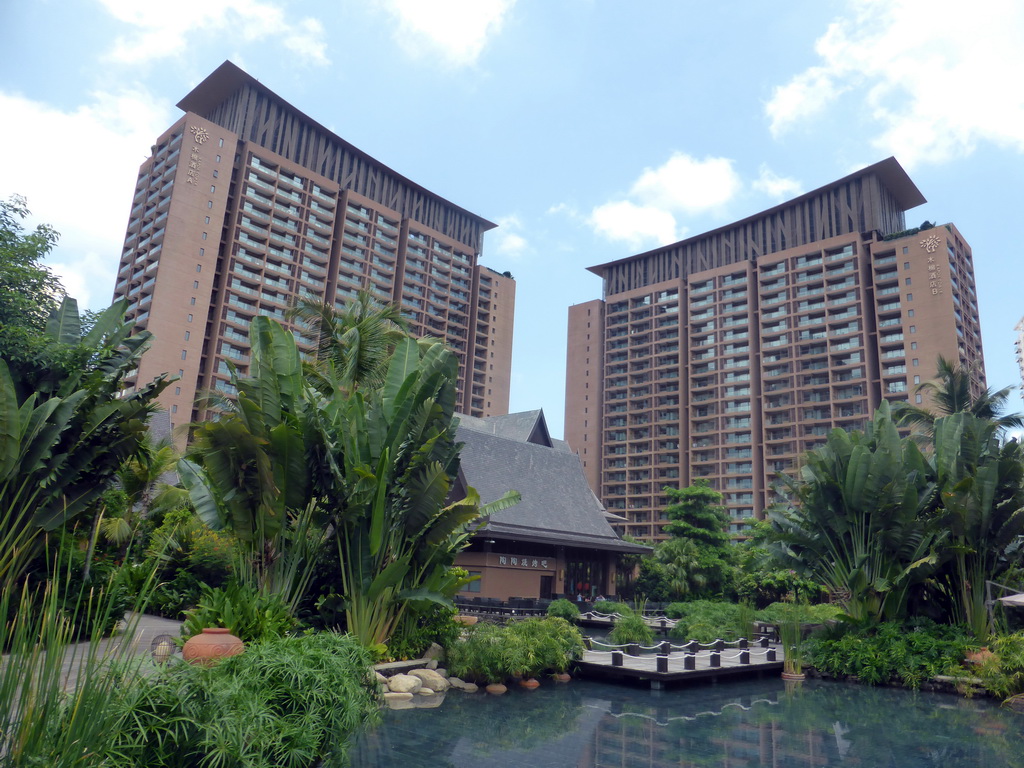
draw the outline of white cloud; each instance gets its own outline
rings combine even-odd
[[[398,24],[395,34],[397,42],[413,57],[439,57],[449,65],[458,67],[471,65],[476,62],[489,40],[500,32],[505,19],[517,0],[385,0],[381,4]]]
[[[279,39],[288,50],[310,63],[321,65],[328,64],[323,26],[316,18],[306,17],[290,23],[284,8],[268,0],[210,0],[185,6],[172,0],[100,0],[108,12],[118,20],[136,28],[131,34],[117,38],[110,59],[127,64],[139,64],[184,53],[193,36],[230,33],[233,41],[240,37],[245,43]]]
[[[711,157],[700,160],[678,152],[672,155],[666,163],[655,169],[646,168],[632,188],[630,196],[648,205],[673,212],[696,214],[715,209],[730,201],[742,188],[742,182],[732,166],[733,161],[727,158]]]
[[[63,236],[48,262],[62,278],[66,289],[85,307],[101,307],[109,303],[138,167],[151,143],[174,119],[168,109],[156,106],[160,102],[142,90],[123,90],[115,93],[101,92],[92,94],[89,102],[67,112],[14,94],[0,92],[0,141],[7,149],[0,185],[0,198],[17,192],[27,197],[35,221],[49,222]]]
[[[752,188],[765,194],[771,198],[781,200],[799,195],[802,191],[802,186],[798,180],[788,177],[782,177],[773,172],[766,164],[762,164],[759,173],[759,177],[751,183]]]
[[[488,236],[495,240],[493,247],[488,249],[490,254],[502,256],[513,260],[522,257],[530,247],[527,239],[520,232],[522,228],[522,221],[516,216],[512,215],[497,219],[498,229]]]
[[[679,239],[682,235],[677,229],[675,217],[668,211],[651,206],[638,205],[627,200],[604,203],[593,209],[589,221],[596,233],[610,240],[624,242],[633,249],[638,249],[646,244],[656,246],[670,243]]]
[[[924,162],[940,162],[969,155],[980,141],[1024,152],[1024,91],[1016,86],[1024,80],[1024,5],[1017,0],[997,0],[976,4],[966,11],[962,2],[950,0],[850,0],[848,14],[832,23],[814,47],[821,61],[775,89],[765,108],[772,133],[777,136],[820,115],[839,99],[858,99],[854,107],[877,124],[878,130],[871,143],[885,154],[893,154],[908,167]]]
[[[698,159],[676,151],[661,167],[644,169],[624,200],[608,202],[593,209],[588,221],[598,234],[609,239],[624,241],[636,248],[644,244],[659,245],[670,243],[681,238],[686,230],[677,225],[677,216],[697,215],[717,210],[733,199],[743,188],[742,181],[734,169],[732,159],[716,157]]]

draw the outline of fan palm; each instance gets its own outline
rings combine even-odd
[[[998,430],[1024,427],[1024,413],[1005,414],[1012,387],[996,390],[988,389],[976,395],[972,391],[973,371],[939,355],[937,363],[937,374],[935,379],[918,385],[916,393],[929,396],[932,404],[932,409],[918,407],[907,403],[899,403],[894,406],[894,419],[902,426],[915,427],[928,436],[934,435],[935,421],[940,417],[963,412],[994,423]]]
[[[316,362],[307,367],[307,378],[321,391],[332,384],[347,392],[362,386],[375,387],[382,384],[391,352],[400,341],[408,336],[407,324],[398,305],[379,303],[369,292],[360,291],[356,299],[343,310],[336,310],[333,305],[301,299],[290,311],[290,317],[301,322],[306,338],[316,346]]]

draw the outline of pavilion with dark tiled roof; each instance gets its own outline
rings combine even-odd
[[[622,540],[611,527],[608,519],[619,519],[607,512],[588,486],[579,457],[562,441],[551,438],[541,410],[484,418],[459,416],[458,440],[464,444],[456,494],[462,494],[467,486],[475,487],[484,503],[500,498],[508,490],[517,490],[523,499],[516,505],[487,517],[470,546],[455,563],[482,577],[468,586],[467,594],[503,599],[514,597],[535,598],[612,596],[615,592],[615,574],[619,554],[646,554],[651,548]]]

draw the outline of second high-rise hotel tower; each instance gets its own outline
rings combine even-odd
[[[914,385],[934,377],[938,354],[975,369],[974,389],[984,388],[981,340],[971,250],[953,224],[907,231],[903,213],[925,200],[895,159],[891,158],[761,213],[681,242],[590,268],[604,280],[604,298],[569,308],[566,414],[566,439],[580,455],[593,490],[609,510],[625,517],[624,532],[644,538],[659,538],[667,502],[663,486],[684,487],[703,477],[722,493],[736,532],[766,507],[778,472],[793,472],[802,453],[822,443],[831,428],[862,429],[882,399],[921,401]]]

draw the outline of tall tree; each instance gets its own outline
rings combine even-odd
[[[30,232],[25,232],[22,222],[29,214],[25,198],[15,195],[5,201],[0,200],[0,329],[8,327],[28,329],[40,332],[44,330],[47,319],[57,308],[64,291],[58,279],[42,262],[57,243],[59,236],[53,228],[43,223]]]
[[[940,355],[937,361],[936,379],[918,385],[916,392],[929,400],[931,408],[920,407],[905,403],[897,403],[892,410],[898,424],[917,428],[929,438],[933,436],[936,419],[956,413],[967,413],[978,418],[990,421],[1000,430],[1024,427],[1024,413],[1005,414],[1012,388],[1008,387],[998,390],[988,389],[976,395],[972,392],[972,372]]]
[[[657,548],[654,557],[663,565],[670,589],[683,596],[719,595],[729,580],[731,570],[732,550],[731,538],[727,532],[729,518],[721,504],[722,494],[710,487],[708,480],[698,479],[693,485],[680,489],[667,487],[663,490],[674,501],[665,509],[669,520],[663,529],[673,537]]]

